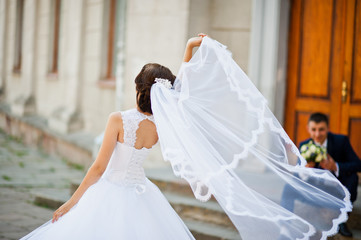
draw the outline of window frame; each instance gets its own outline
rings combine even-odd
[[[51,10],[51,16],[52,16],[49,33],[52,34],[49,36],[51,36],[49,40],[49,61],[48,65],[49,75],[56,75],[58,74],[59,66],[59,51],[60,29],[60,23],[61,17],[60,19],[61,11],[61,0],[54,0],[52,1]]]
[[[14,55],[13,70],[14,73],[21,73],[22,63],[22,49],[23,31],[24,11],[24,0],[17,0],[16,4],[16,8],[15,37]]]

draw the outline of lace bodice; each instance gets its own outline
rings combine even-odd
[[[139,112],[139,111],[135,109],[134,109],[129,110],[124,112],[121,112],[123,121],[124,137],[124,144],[128,145],[129,146],[134,147],[136,140],[136,132],[139,126],[140,122],[146,119],[150,120],[150,121],[154,122],[154,118],[153,115],[149,116]]]
[[[117,142],[105,172],[102,177],[113,183],[120,185],[125,185],[135,187],[137,192],[140,193],[144,191],[145,176],[142,164],[148,154],[150,149],[144,147],[140,149],[135,149],[136,137],[136,132],[141,122],[147,119],[154,122],[153,116],[149,116],[139,112],[137,109],[132,109],[127,111],[121,112],[123,122],[124,136],[124,143]]]

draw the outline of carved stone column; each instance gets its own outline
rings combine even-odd
[[[38,26],[38,0],[29,0],[24,2],[24,13],[23,17],[22,54],[21,81],[22,81],[21,86],[22,89],[21,94],[16,97],[14,101],[10,103],[11,111],[15,114],[19,116],[23,116],[27,114],[35,113],[36,109],[35,104],[36,74],[36,46]]]
[[[8,23],[7,25],[8,12],[7,1],[0,1],[0,52],[0,99],[1,101],[5,92],[5,79],[6,73],[5,75],[6,67],[6,48],[7,50],[6,43],[7,29]]]
[[[83,0],[78,0],[76,1],[62,1],[62,13],[66,13],[60,19],[62,27],[60,34],[64,34],[60,47],[62,53],[59,62],[59,80],[65,82],[66,92],[62,106],[55,109],[52,115],[49,119],[49,127],[61,133],[67,133],[81,129],[83,125],[81,110],[82,88],[82,75],[83,67],[82,60],[84,49],[83,43],[84,29],[85,9]]]
[[[283,121],[285,94],[287,63],[288,29],[290,2],[289,0],[253,0],[252,15],[251,40],[248,73],[250,78],[268,101],[269,107],[274,113],[278,120],[282,123]]]

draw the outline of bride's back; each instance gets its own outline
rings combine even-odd
[[[150,148],[157,143],[158,139],[158,137],[155,124],[151,121],[147,119],[143,120],[139,123],[139,126],[136,132],[136,141],[134,146],[136,149],[140,149],[144,147],[146,148]]]
[[[122,117],[123,131],[119,133],[118,137],[118,141],[134,148],[139,149],[146,148],[150,148],[157,143],[158,139],[157,131],[154,122],[152,115],[146,115],[142,113],[135,109],[131,109],[122,113]]]
[[[145,160],[153,145],[157,143],[158,138],[153,116],[151,115],[146,115],[140,112],[136,109],[132,109],[120,112],[121,116],[121,121],[122,127],[118,135],[117,142],[106,169],[102,177],[115,184],[120,185],[145,185],[145,174],[142,165],[143,161]]]

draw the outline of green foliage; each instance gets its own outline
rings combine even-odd
[[[19,162],[18,165],[19,163],[19,167],[24,168],[25,166],[24,162]]]
[[[2,175],[2,178],[7,181],[11,181],[13,179],[11,177],[6,175]]]
[[[27,154],[27,152],[23,150],[17,150],[19,151],[15,151],[15,155],[19,157],[21,157]]]
[[[84,171],[84,169],[85,169],[83,165],[71,162],[67,159],[63,157],[62,160],[64,162],[70,167],[74,169]]]
[[[45,203],[34,202],[33,201],[34,205],[41,207],[43,207],[49,209],[54,209],[52,207]]]

